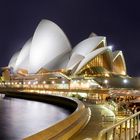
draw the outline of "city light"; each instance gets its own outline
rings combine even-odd
[[[110,46],[106,46],[111,50],[113,50],[113,46],[111,45]]]
[[[103,83],[108,84],[108,80],[107,79],[103,81],[105,82]]]
[[[104,76],[109,77],[109,74],[107,73],[104,74],[106,75]]]
[[[129,82],[128,81],[127,79],[123,79],[123,83],[125,84]]]

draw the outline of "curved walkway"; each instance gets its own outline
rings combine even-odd
[[[89,104],[85,103],[87,107],[89,107],[91,111],[91,117],[89,123],[82,129],[77,133],[70,138],[69,140],[96,140],[98,139],[98,135],[100,131],[108,126],[112,125],[115,122],[111,121],[102,122],[102,116],[101,118],[102,114],[101,116],[102,107],[101,105],[91,104]]]

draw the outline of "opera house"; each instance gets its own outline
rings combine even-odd
[[[126,66],[124,58],[122,51],[112,51],[108,45],[107,47],[106,37],[102,36],[98,36],[92,32],[89,37],[79,43],[73,48],[67,37],[60,27],[51,21],[47,20],[42,20],[39,24],[35,31],[33,36],[26,42],[20,51],[16,52],[12,57],[7,67],[3,67],[3,73],[2,73],[4,81],[10,81],[8,80],[17,81],[22,81],[22,83],[30,81],[36,82],[50,82],[50,79],[57,79],[57,81],[66,82],[74,78],[80,78],[85,79],[85,77],[91,78],[106,77],[115,77],[113,76],[127,77]],[[94,80],[94,85],[101,85],[97,84]],[[66,81],[61,81],[64,79]]]
[[[84,140],[89,139],[93,136],[97,140],[107,140],[112,139],[116,140],[124,138],[127,139],[127,133],[130,140],[137,137],[139,139],[139,125],[140,112],[133,114],[131,112],[138,111],[139,107],[134,109],[135,106],[131,107],[133,99],[140,96],[140,91],[135,89],[137,84],[140,88],[140,79],[134,78],[127,75],[126,64],[122,51],[113,51],[107,44],[106,37],[97,35],[92,32],[89,37],[79,43],[74,47],[72,46],[67,37],[60,27],[51,21],[47,20],[42,20],[36,29],[33,36],[25,43],[21,50],[14,54],[9,62],[8,66],[2,68],[2,75],[0,81],[0,91],[8,97],[14,97],[41,101],[56,104],[70,108],[75,108],[71,115],[65,119],[50,127],[28,137],[24,140],[53,139],[61,139],[66,140],[72,136],[74,136],[69,140],[76,140],[83,135]],[[80,101],[69,97],[75,97],[81,100]],[[73,135],[77,133],[77,136]],[[133,132],[133,138],[131,135]],[[86,137],[88,133],[89,137]]]

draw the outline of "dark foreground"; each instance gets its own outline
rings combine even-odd
[[[38,132],[46,128],[67,117],[70,113],[70,111],[58,106],[50,104],[34,101],[5,97],[3,98],[0,94],[0,140],[20,140],[28,136]]]

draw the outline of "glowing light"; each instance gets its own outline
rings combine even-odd
[[[124,71],[121,72],[123,76],[124,75],[127,73]]]
[[[123,83],[125,84],[129,82],[128,81],[127,79],[123,79]]]
[[[52,81],[52,84],[56,83],[54,82],[56,81]]]
[[[43,84],[46,84],[46,81],[43,81]]]
[[[65,84],[65,81],[62,81],[62,84]]]
[[[28,84],[30,85],[31,83],[29,80]]]
[[[108,80],[104,80],[104,83],[107,84],[108,84]]]
[[[106,46],[111,50],[113,50],[113,46],[111,45],[110,46]]]
[[[33,85],[36,85],[36,82],[34,82]]]
[[[107,77],[109,77],[109,74],[107,73],[104,75]]]
[[[89,84],[91,81],[92,80],[88,80]]]

